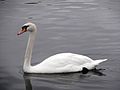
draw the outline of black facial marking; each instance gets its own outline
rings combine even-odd
[[[23,26],[22,29],[27,29],[28,26],[29,28],[29,25],[25,25],[27,26]]]

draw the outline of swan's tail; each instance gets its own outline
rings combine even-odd
[[[108,60],[109,59],[98,59],[100,60],[96,60],[95,59],[94,64],[97,65],[101,63]]]

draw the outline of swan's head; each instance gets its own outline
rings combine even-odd
[[[31,32],[29,33],[36,32],[37,28],[36,30],[36,25],[33,23],[29,23],[31,22],[24,24],[21,29],[18,33],[17,35],[20,35],[26,32]]]

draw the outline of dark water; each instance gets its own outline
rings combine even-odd
[[[0,90],[120,90],[120,0],[0,0]],[[106,58],[110,59],[106,62],[101,64],[96,68],[106,69],[99,72],[90,72],[84,75],[80,73],[62,74],[45,75],[41,74],[37,75],[30,74],[30,75],[23,74],[22,69],[23,59],[28,37],[28,34],[25,34],[20,37],[19,38],[16,34],[24,23],[29,22],[27,21],[31,21],[37,24],[38,30],[35,46],[33,53],[32,63],[38,63],[50,56],[57,53],[65,52],[69,52],[86,55],[94,59]]]

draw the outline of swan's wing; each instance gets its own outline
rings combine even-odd
[[[60,53],[62,54],[57,54],[50,57],[46,59],[42,62],[39,64],[32,67],[32,72],[37,73],[35,72],[39,73],[37,72],[42,73],[57,73],[68,72],[72,72],[81,71],[83,66],[82,65],[86,63],[93,62],[91,61],[93,60],[88,57],[81,55],[70,53]]]
[[[88,57],[81,55],[70,53],[60,53],[62,54],[57,54],[50,57],[45,60],[41,63],[40,64],[40,65],[52,67],[63,67],[69,65],[74,65],[79,66],[86,63],[92,62],[93,60]]]

